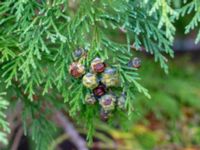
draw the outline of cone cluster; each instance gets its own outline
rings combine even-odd
[[[118,97],[112,92],[112,88],[120,86],[120,82],[118,73],[116,69],[111,67],[108,67],[103,60],[97,57],[91,63],[90,68],[90,72],[85,72],[85,68],[81,63],[77,62],[72,63],[69,68],[69,73],[75,78],[81,78],[82,80],[83,85],[91,91],[90,93],[86,94],[85,100],[85,104],[92,105],[94,105],[98,103],[101,107],[100,116],[102,120],[107,120],[111,114],[112,111],[117,107],[123,109],[124,109],[125,105],[125,95],[123,94],[119,97]]]

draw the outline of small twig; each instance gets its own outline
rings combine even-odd
[[[11,150],[17,150],[22,136],[23,134],[23,128],[21,127],[20,126],[15,136],[12,147],[11,146]]]
[[[133,49],[136,49],[138,51],[146,51],[145,47],[143,46],[142,46],[138,49],[136,48],[134,43],[131,45],[129,46]]]
[[[127,31],[123,26],[118,29],[123,33],[126,33]]]
[[[63,127],[66,133],[69,137],[70,139],[77,148],[79,150],[88,150],[87,145],[86,147],[86,142],[82,139],[70,121],[66,118],[62,112],[58,111],[57,111],[55,115],[57,122],[58,120],[59,125]]]

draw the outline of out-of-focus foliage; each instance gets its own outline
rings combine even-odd
[[[152,98],[151,100],[146,100],[144,97],[138,96],[134,104],[135,112],[134,122],[130,123],[130,127],[133,123],[133,129],[131,133],[129,131],[127,136],[132,136],[132,140],[129,140],[130,142],[135,141],[132,144],[133,148],[140,146],[136,149],[148,150],[152,149],[156,147],[165,147],[162,149],[175,149],[175,147],[179,147],[180,149],[184,147],[200,146],[199,134],[200,126],[200,115],[199,117],[200,109],[200,74],[199,70],[200,64],[199,62],[192,63],[190,57],[186,57],[182,58],[178,58],[170,63],[170,73],[168,76],[164,74],[162,70],[158,69],[156,65],[152,65],[152,61],[146,59],[141,69],[140,73],[143,77],[142,83],[146,85],[151,92]],[[115,131],[119,134],[118,136],[120,137],[120,132]],[[123,131],[121,135],[123,138]],[[134,145],[136,142],[136,146]]]
[[[150,108],[153,113],[155,113],[158,119],[160,115],[164,116],[163,115],[173,119],[173,118],[177,118],[180,114],[180,106],[183,106],[182,105],[194,108],[196,110],[200,110],[200,96],[199,94],[200,86],[198,81],[200,80],[200,73],[198,70],[199,64],[189,63],[189,58],[188,60],[180,59],[177,58],[177,61],[175,60],[170,63],[170,68],[171,67],[169,76],[164,75],[161,70],[157,69],[156,68],[155,66],[151,65],[151,67],[147,67],[152,63],[149,61],[145,61],[144,64],[145,65],[142,69],[140,73],[141,74],[143,74],[144,84],[151,90],[152,96],[152,100],[148,100],[144,101],[142,97],[137,99],[139,101],[135,101],[137,106],[137,104],[139,104],[143,103],[144,104],[146,108]],[[141,108],[141,112],[145,112],[143,108]]]
[[[141,145],[146,146],[144,145],[151,146],[150,142],[155,144],[153,146],[161,144],[177,144],[184,147],[188,147],[191,145],[200,145],[199,137],[200,123],[200,116],[198,115],[200,112],[200,73],[199,71],[200,63],[196,62],[192,64],[189,57],[182,58],[178,58],[170,63],[170,75],[166,76],[161,70],[157,69],[155,65],[152,65],[152,62],[146,60],[143,65],[140,72],[143,76],[143,84],[145,84],[151,92],[152,98],[151,100],[147,100],[139,96],[137,100],[134,105],[136,113],[134,122],[141,125],[145,125],[147,135],[145,134],[141,134],[142,138],[136,135]],[[133,131],[138,131],[141,129],[135,126]],[[150,139],[144,138],[150,134]],[[153,137],[157,137],[157,141],[155,142]],[[150,128],[151,132],[148,132]]]

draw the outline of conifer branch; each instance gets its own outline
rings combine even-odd
[[[67,107],[67,113],[79,122],[83,122],[88,131],[87,139],[91,139],[94,132],[94,122],[99,116],[99,108],[86,106],[84,101],[87,94],[93,91],[84,87],[81,80],[75,79],[69,74],[70,64],[78,60],[74,57],[74,52],[79,48],[84,49],[85,57],[79,62],[84,66],[86,71],[91,72],[91,63],[94,58],[99,57],[111,67],[115,67],[121,81],[120,88],[127,92],[126,106],[129,118],[131,118],[133,107],[133,103],[138,92],[145,95],[150,98],[149,92],[139,82],[141,77],[136,68],[129,67],[128,64],[132,58],[136,56],[139,52],[144,51],[154,56],[155,61],[159,62],[161,67],[167,72],[168,70],[166,53],[173,58],[173,52],[172,47],[176,29],[174,25],[175,18],[195,12],[194,16],[186,28],[186,32],[191,32],[194,28],[199,26],[200,18],[200,4],[199,0],[193,0],[183,3],[179,0],[176,5],[185,5],[177,10],[174,5],[176,3],[169,0],[114,0],[110,1],[104,0],[50,0],[46,1],[38,0],[22,0],[18,1],[10,0],[5,0],[0,2],[0,74],[1,79],[0,87],[10,92],[5,96],[0,94],[0,124],[2,124],[4,131],[0,136],[0,140],[6,144],[6,133],[9,133],[8,123],[5,120],[5,116],[4,112],[8,105],[8,101],[4,100],[3,96],[8,97],[9,102],[13,103],[11,99],[13,95],[17,96],[22,104],[22,120],[25,134],[29,133],[37,145],[36,150],[44,150],[52,140],[54,125],[47,119],[54,109]],[[86,150],[86,143],[78,134],[67,118],[61,112],[57,112],[56,115],[65,131],[71,136],[71,140],[81,149],[81,145]],[[120,95],[122,91],[116,89],[116,95]],[[200,39],[200,30],[197,36],[197,43]],[[127,116],[127,113],[120,112],[122,117]],[[138,52],[131,51],[131,48],[138,50]],[[18,81],[17,86],[12,80]],[[43,106],[47,104],[52,106],[50,107]]]

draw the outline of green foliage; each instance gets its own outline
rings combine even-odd
[[[75,80],[69,75],[68,70],[70,64],[74,61],[72,55],[74,51],[79,47],[87,49],[87,58],[81,61],[88,69],[91,61],[97,56],[102,58],[109,65],[117,68],[121,79],[121,88],[127,92],[127,98],[126,107],[128,112],[123,115],[132,118],[133,105],[138,92],[150,98],[149,91],[140,84],[140,76],[135,68],[126,67],[130,59],[138,54],[132,50],[143,50],[155,56],[155,61],[158,61],[165,72],[168,72],[166,53],[173,57],[173,52],[171,48],[175,32],[174,21],[173,16],[177,16],[177,12],[170,0],[125,0],[97,0],[76,0],[50,0],[46,1],[42,0],[24,0],[18,1],[10,0],[6,0],[0,3],[0,74],[2,82],[2,87],[9,91],[15,91],[6,96],[10,97],[16,94],[19,98],[24,107],[23,114],[24,127],[26,128],[27,116],[31,116],[30,124],[32,137],[36,142],[39,149],[45,149],[51,139],[50,133],[48,133],[48,128],[53,128],[51,124],[47,119],[46,114],[39,114],[39,118],[35,117],[35,112],[41,112],[41,108],[45,103],[52,104],[46,106],[52,114],[54,109],[50,109],[51,106],[57,109],[63,108],[74,118],[84,124],[88,130],[88,139],[91,139],[94,129],[93,123],[99,116],[99,107],[92,108],[84,105],[83,100],[88,90],[81,84],[81,80]],[[182,9],[182,14],[190,9],[199,7],[199,3],[194,0],[189,8]],[[187,28],[187,32],[191,30],[199,20],[198,15]],[[34,99],[35,96],[40,97],[39,102]],[[116,92],[119,96],[120,91],[116,88]]]
[[[188,25],[185,28],[185,33],[189,33],[190,31],[195,29],[196,28],[198,29],[199,28],[200,18],[200,1],[198,0],[191,0],[193,1],[189,1],[187,4],[185,0],[185,4],[186,3],[180,10],[179,8],[179,16],[183,16],[181,17],[188,15],[188,14],[192,14],[194,16],[192,16],[190,21]],[[197,44],[200,40],[200,31],[199,29],[195,43],[196,42]]]
[[[38,102],[40,103],[33,103],[28,101],[25,104],[22,117],[23,117],[23,123],[25,135],[27,135],[27,133],[36,144],[35,149],[38,150],[42,150],[45,148],[46,150],[51,142],[52,142],[54,134],[55,134],[55,125],[47,118],[50,117],[52,115],[50,110],[43,105],[45,104]]]
[[[175,29],[174,24],[173,26],[171,16],[176,16],[177,14],[177,12],[172,8],[171,4],[171,0],[155,0],[152,2],[153,4],[149,12],[150,16],[151,15],[154,13],[156,13],[159,17],[159,22],[158,27],[160,30],[163,26],[165,29],[165,34],[167,38],[169,38],[170,41],[173,41],[174,37]]]
[[[10,103],[3,98],[3,96],[7,93],[0,92],[0,142],[4,144],[8,144],[8,142],[6,138],[6,136],[9,132],[10,133],[9,123],[6,121],[5,109],[6,110],[9,104]]]
[[[175,32],[175,28],[172,24],[173,19],[170,19],[170,16],[175,15],[175,11],[172,11],[172,8],[170,8],[168,3],[163,0],[161,4],[159,0],[157,1],[150,1],[140,2],[139,1],[140,5],[137,5],[138,1],[130,2],[131,7],[132,6],[137,6],[130,9],[129,19],[130,23],[127,23],[128,29],[129,29],[127,33],[132,35],[133,37],[134,43],[134,47],[137,49],[141,49],[141,46],[144,46],[145,50],[151,54],[154,54],[155,58],[155,61],[159,61],[161,65],[162,69],[163,67],[166,73],[168,70],[166,63],[167,62],[167,58],[162,55],[163,52],[168,53],[172,58],[173,56],[173,52],[171,48],[174,34]],[[133,35],[131,34],[134,33]]]

